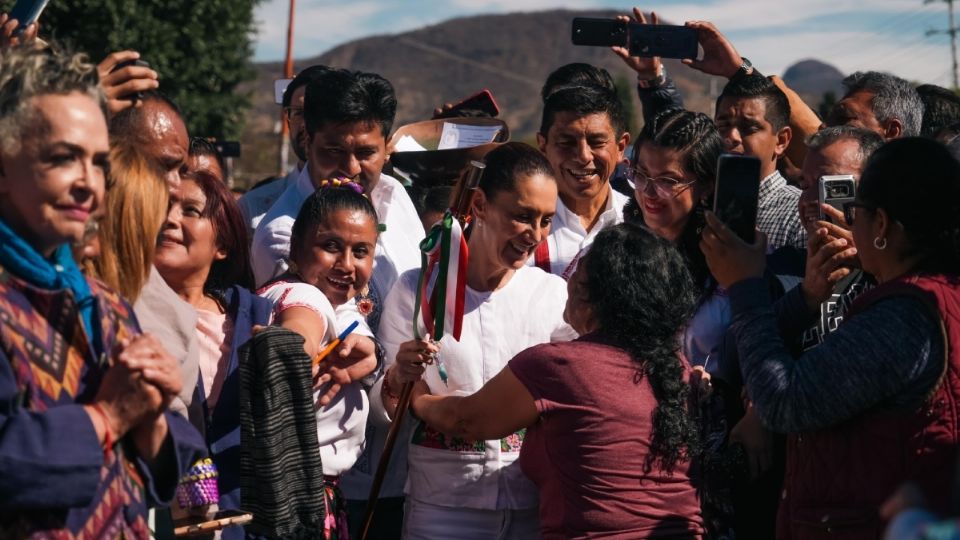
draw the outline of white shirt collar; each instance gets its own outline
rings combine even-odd
[[[607,183],[608,194],[605,206],[592,230],[594,231],[601,230],[609,223],[618,223],[622,221],[623,206],[627,203],[626,197],[615,190]],[[587,236],[589,234],[583,226],[579,216],[567,207],[558,196],[556,218],[558,227],[565,227],[576,231],[583,236]]]

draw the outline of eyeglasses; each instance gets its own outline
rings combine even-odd
[[[283,110],[286,117],[288,121],[299,120],[303,118],[304,114],[304,107],[285,107]]]
[[[845,203],[843,206],[844,218],[848,226],[852,227],[855,219],[857,208],[862,208],[870,210],[876,210],[875,206],[870,205],[853,201]]]
[[[695,181],[683,181],[668,177],[651,177],[635,167],[629,170],[634,182],[637,192],[642,192],[646,191],[648,184],[652,183],[656,194],[661,198],[672,198],[678,195],[695,183]]]

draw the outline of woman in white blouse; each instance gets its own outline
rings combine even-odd
[[[385,301],[378,337],[385,348],[387,369],[378,389],[372,391],[374,416],[378,410],[380,396],[386,422],[396,413],[398,393],[405,382],[423,379],[433,395],[472,394],[498,373],[514,355],[533,345],[576,338],[574,330],[562,320],[567,291],[564,280],[524,264],[547,234],[556,208],[557,184],[549,163],[538,151],[523,143],[508,143],[489,153],[473,208],[474,224],[468,243],[469,255],[464,317],[460,342],[447,335],[438,344],[413,339],[412,321],[419,271],[404,273]],[[447,437],[417,422],[407,431],[408,457],[407,509],[404,520],[404,538],[458,538],[462,539],[533,538],[539,535],[537,490],[521,472],[517,461],[524,431],[500,440],[470,441]],[[446,382],[439,374],[440,363],[446,371]]]

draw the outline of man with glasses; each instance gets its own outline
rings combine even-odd
[[[291,147],[298,160],[296,167],[284,177],[272,178],[259,183],[241,197],[238,202],[248,229],[250,242],[259,223],[284,191],[297,180],[307,161],[307,136],[304,120],[304,99],[306,86],[328,72],[331,68],[321,65],[315,65],[302,70],[289,84],[284,92],[282,102],[284,116],[289,128]]]

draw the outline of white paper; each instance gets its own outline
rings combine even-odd
[[[394,147],[394,150],[399,152],[422,151],[427,150],[421,145],[410,135],[403,135],[397,142]]]
[[[501,130],[501,126],[482,126],[459,124],[444,122],[440,141],[438,146],[438,150],[462,148],[468,148],[492,142]]]

